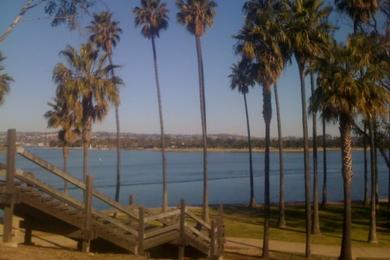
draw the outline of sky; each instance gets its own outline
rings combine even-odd
[[[51,27],[49,18],[43,11],[43,6],[38,6],[28,12],[22,21],[0,46],[0,50],[7,58],[3,63],[7,71],[15,80],[11,85],[11,90],[0,110],[0,132],[14,127],[19,131],[54,131],[47,128],[47,123],[43,115],[49,108],[47,104],[54,96],[56,86],[52,80],[52,72],[55,64],[65,61],[58,54],[68,44],[77,48],[89,38],[85,28],[92,18],[86,14],[81,20],[81,28],[71,31],[64,25]],[[136,0],[106,0],[104,5],[99,2],[92,10],[96,12],[107,8],[113,12],[114,19],[118,20],[123,31],[120,41],[114,51],[113,61],[122,67],[116,72],[124,81],[124,86],[120,90],[121,99],[120,112],[121,132],[146,133],[146,134],[159,133],[159,123],[156,90],[153,71],[152,46],[150,40],[145,39],[134,25],[134,16],[131,10],[140,3]],[[244,0],[219,0],[214,25],[202,39],[205,74],[208,134],[223,133],[245,135],[246,129],[244,105],[242,95],[230,89],[229,73],[231,65],[238,60],[233,51],[235,41],[232,36],[237,33],[245,20],[241,10]],[[166,0],[170,12],[168,30],[161,33],[160,38],[156,41],[161,86],[165,132],[169,134],[201,134],[201,129],[195,39],[184,27],[176,22],[177,9],[174,0]],[[302,136],[301,109],[298,72],[294,62],[286,68],[278,82],[283,136]],[[262,89],[257,85],[248,95],[249,114],[252,134],[257,137],[264,137],[264,122],[262,116]],[[0,33],[4,31],[14,18],[25,0],[0,0]],[[92,127],[94,131],[115,132],[114,110],[112,107],[106,118]],[[335,13],[330,20],[341,28],[336,34],[336,38],[342,38],[350,28],[350,23]],[[277,137],[276,114],[273,97],[272,137]],[[327,132],[332,135],[339,135],[337,126],[330,125]],[[307,79],[307,98],[310,94],[310,85]],[[321,131],[320,119],[318,120],[319,131]],[[308,120],[311,128],[312,118]]]

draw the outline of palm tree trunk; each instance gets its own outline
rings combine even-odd
[[[119,103],[118,101],[115,105],[115,111],[116,131],[116,153],[117,157],[116,172],[116,182],[115,199],[118,203],[119,202],[120,194],[121,172],[121,150],[120,135],[120,131],[119,110]],[[108,56],[109,58],[109,62],[111,66],[113,65],[111,52]],[[112,77],[115,77],[114,69],[110,72],[112,73]]]
[[[375,172],[375,191],[376,197],[375,195],[376,201],[376,209],[379,210],[379,195],[378,174],[378,162],[377,146],[374,142],[374,154]],[[374,140],[377,140],[377,124],[375,119],[374,122]]]
[[[374,129],[373,120],[371,117],[369,120],[369,126],[370,148],[370,154],[371,186],[371,210],[370,219],[369,234],[368,241],[371,243],[375,243],[377,242],[376,231],[376,184],[375,182],[376,178],[375,174],[376,172],[375,165],[376,167],[374,151],[375,150]]]
[[[349,120],[342,116],[341,115],[340,122],[340,130],[342,142],[342,157],[343,163],[342,167],[343,173],[344,195],[344,208],[343,231],[342,242],[340,255],[340,259],[347,260],[352,259],[351,238],[351,220],[352,222],[351,213],[351,193],[352,171],[352,145],[351,128],[351,124]]]
[[[167,210],[168,206],[168,201],[167,180],[167,166],[166,161],[165,140],[164,127],[163,118],[162,105],[160,89],[159,76],[158,71],[157,56],[156,51],[155,40],[153,36],[151,40],[152,42],[153,55],[154,63],[154,67],[156,86],[158,103],[159,115],[160,122],[161,146],[162,164],[163,186],[163,195],[162,208],[164,213]]]
[[[278,225],[281,229],[282,228],[286,226],[285,217],[285,211],[284,190],[284,170],[283,151],[282,130],[281,123],[281,119],[278,94],[277,85],[275,82],[274,89],[275,97],[275,101],[277,116],[278,141],[279,151],[279,172],[280,174],[279,179],[280,177],[279,184],[279,218]]]
[[[388,221],[390,224],[390,167],[388,167],[388,202],[387,206],[388,214]],[[388,155],[390,159],[390,131],[388,131]],[[388,122],[390,125],[390,111],[389,114],[389,122]]]
[[[364,126],[364,134],[363,138],[364,154],[364,201],[364,205],[368,205],[368,170],[367,151],[367,139],[366,135],[367,131],[367,125],[365,121]]]
[[[91,137],[91,125],[90,118],[82,131],[83,152],[83,180],[85,184],[86,180],[86,179],[89,174],[89,149]]]
[[[322,198],[322,204],[321,206],[324,210],[327,206],[327,156],[326,137],[326,123],[325,118],[322,118],[322,126],[323,134],[322,138],[323,144],[323,179]]]
[[[272,115],[272,111],[271,96],[270,86],[263,86],[263,114],[265,125],[265,143],[264,166],[265,181],[264,186],[264,222],[263,243],[263,247],[262,258],[269,258],[269,229],[270,223],[269,225],[270,219],[270,141],[271,143],[270,136],[270,127]]]
[[[63,146],[63,171],[66,173],[68,173],[67,164],[69,152],[68,147],[66,143],[64,143]],[[63,188],[64,193],[67,193],[67,181],[64,181],[64,190]]]
[[[314,111],[312,117],[312,121],[313,127],[312,125],[313,135],[313,204],[312,227],[312,231],[311,229],[312,234],[320,234],[319,214],[318,191],[318,163],[317,140],[317,115]],[[313,96],[315,88],[314,76],[313,73],[310,73],[311,88],[311,92]]]
[[[120,134],[120,130],[119,111],[119,105],[115,105],[115,111],[116,131],[116,153],[117,157],[116,172],[116,184],[115,199],[118,203],[120,198],[121,176],[121,149]]]
[[[250,129],[250,125],[248,109],[247,102],[246,93],[243,93],[245,109],[246,118],[247,128],[248,145],[249,149],[249,158],[250,178],[250,196],[249,207],[252,208],[256,206],[256,202],[254,194],[254,181],[253,168],[252,149],[251,136]]]
[[[203,151],[203,213],[203,219],[208,222],[209,220],[208,195],[208,169],[207,146],[207,128],[206,111],[205,90],[203,61],[202,54],[201,42],[199,36],[195,36],[197,53],[199,81],[200,105],[201,115],[202,129]]]
[[[301,95],[302,117],[303,130],[304,164],[305,191],[305,203],[306,225],[306,236],[305,251],[305,255],[307,258],[311,256],[311,246],[310,242],[311,236],[310,237],[311,225],[311,221],[310,188],[310,172],[309,157],[308,134],[307,117],[306,96],[304,69],[304,63],[299,61],[298,57],[297,59],[298,63],[300,80],[301,86]]]

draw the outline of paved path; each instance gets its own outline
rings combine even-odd
[[[258,256],[260,255],[261,251],[262,240],[258,239],[241,238],[233,237],[227,237],[226,240],[225,251],[230,252],[242,253],[242,254]],[[356,258],[367,258],[390,259],[390,247],[386,248],[382,247],[381,248],[373,247],[353,247],[353,256]],[[301,254],[305,254],[305,244],[303,243],[283,241],[271,240],[270,243],[270,249],[273,251]],[[340,246],[330,245],[312,244],[312,254],[316,255],[334,257],[338,257],[340,252]]]

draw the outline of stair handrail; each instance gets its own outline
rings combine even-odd
[[[18,154],[37,165],[60,178],[86,192],[86,186],[83,182],[76,178],[66,173],[60,169],[56,166],[51,164],[38,156],[35,155],[28,151],[24,148],[18,145],[16,149],[17,154]],[[137,216],[132,212],[119,203],[100,192],[93,189],[92,196],[96,198],[114,208],[130,217],[132,220],[137,221],[139,220]]]

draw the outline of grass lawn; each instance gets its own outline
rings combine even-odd
[[[270,252],[270,259],[287,260],[307,260],[304,255],[291,254],[287,253],[275,252]],[[255,260],[262,259],[258,256],[249,256],[231,253],[225,253],[224,255],[224,259],[233,260]],[[322,256],[311,256],[310,259],[313,260],[334,260],[335,258],[328,257]]]
[[[261,207],[250,209],[244,206],[236,206],[226,205],[224,209],[225,236],[252,238],[262,239],[263,223],[263,212]],[[378,244],[373,244],[367,243],[370,212],[370,208],[354,203],[352,211],[353,220],[352,227],[352,238],[354,246],[367,247],[371,246],[376,247],[390,247],[390,225],[387,221],[387,204],[381,204],[380,209],[377,213],[377,232]],[[299,242],[305,242],[305,214],[303,205],[286,205],[286,221],[287,227],[282,229],[277,227],[278,211],[278,207],[272,207],[271,226],[270,236],[271,240],[277,240]],[[312,243],[323,244],[340,245],[342,233],[343,204],[330,204],[326,210],[320,210],[320,219],[321,235],[312,235]],[[216,208],[211,208],[210,211],[212,216],[216,214]],[[200,215],[200,209],[192,209],[196,214]]]

